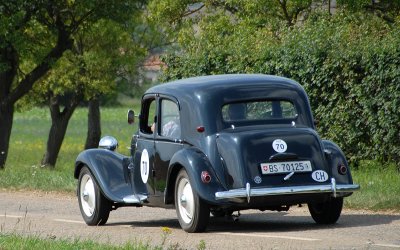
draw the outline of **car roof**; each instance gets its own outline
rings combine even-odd
[[[174,97],[179,103],[181,115],[185,121],[183,125],[183,131],[193,131],[193,127],[201,126],[207,126],[207,133],[214,133],[220,130],[222,125],[218,121],[221,116],[221,109],[226,103],[230,103],[250,100],[271,99],[286,99],[294,103],[299,114],[298,121],[309,127],[314,127],[313,120],[309,104],[308,98],[302,86],[293,80],[283,77],[258,74],[230,74],[226,75],[216,75],[196,77],[173,81],[168,83],[160,84],[151,88],[146,91],[145,95],[152,94]],[[189,132],[185,132],[184,135],[189,135]]]
[[[146,94],[151,93],[161,93],[175,96],[178,98],[181,96],[187,96],[188,93],[192,93],[198,96],[202,94],[211,95],[217,95],[222,92],[226,93],[230,89],[235,89],[243,87],[254,87],[261,86],[264,88],[275,88],[280,87],[296,89],[301,92],[304,91],[300,84],[290,79],[284,77],[259,74],[226,74],[224,75],[212,75],[195,77],[172,81],[167,83],[157,85],[146,91]]]

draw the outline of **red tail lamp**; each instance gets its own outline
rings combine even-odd
[[[202,133],[205,131],[205,127],[203,126],[199,126],[196,128],[197,132]]]
[[[211,177],[209,173],[207,172],[209,171],[202,171],[201,174],[201,178],[202,182],[207,184],[208,183],[211,181]]]
[[[339,174],[343,175],[347,174],[348,169],[347,168],[347,167],[342,163],[338,165],[338,170]]]

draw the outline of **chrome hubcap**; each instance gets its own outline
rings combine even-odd
[[[83,193],[83,197],[84,201],[88,202],[89,198],[89,193],[85,190]]]
[[[181,203],[182,206],[185,207],[186,207],[187,203],[185,194],[184,196],[183,194],[180,199]]]

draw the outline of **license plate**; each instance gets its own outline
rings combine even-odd
[[[311,162],[309,161],[292,161],[290,162],[281,162],[265,163],[261,163],[261,168],[262,174],[277,174],[281,173],[302,172],[310,172],[312,171]]]

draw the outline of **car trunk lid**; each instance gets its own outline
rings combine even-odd
[[[226,180],[228,188],[244,188],[248,182],[253,187],[272,187],[302,185],[325,183],[329,181],[330,172],[327,166],[322,148],[320,142],[319,137],[314,130],[305,127],[299,128],[288,126],[286,127],[270,127],[248,128],[244,127],[228,129],[221,132],[217,137],[216,142],[219,153],[223,162]]]

